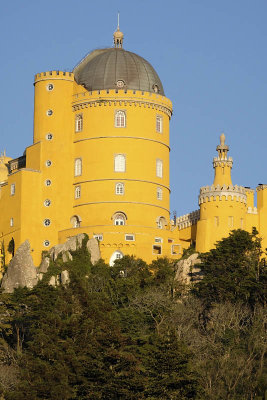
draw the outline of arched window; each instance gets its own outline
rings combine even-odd
[[[115,127],[125,127],[126,125],[126,115],[125,111],[119,110],[115,112]]]
[[[157,198],[158,200],[162,200],[162,190],[159,186],[157,189]]]
[[[76,114],[75,119],[75,132],[81,132],[83,128],[83,115],[81,114]]]
[[[161,115],[157,115],[156,118],[156,130],[158,133],[162,133],[162,117]]]
[[[75,199],[77,199],[81,197],[81,186],[76,186],[75,189]]]
[[[114,158],[114,171],[117,172],[125,172],[126,168],[126,156],[123,154],[116,154]]]
[[[159,159],[157,159],[156,162],[156,176],[162,178],[163,174],[163,161]]]
[[[80,176],[82,173],[82,160],[81,158],[77,158],[76,160],[75,158],[75,166],[74,168],[75,176]]]
[[[117,226],[121,225],[125,225],[127,217],[125,216],[127,215],[122,212],[116,212],[113,216],[112,218],[115,226],[116,224]]]
[[[158,228],[163,229],[164,229],[167,224],[165,217],[160,216],[160,217],[157,218],[157,224]]]
[[[77,228],[81,226],[81,218],[79,216],[75,215],[71,217],[70,221],[73,228]]]
[[[122,258],[123,257],[123,253],[117,250],[117,251],[114,252],[111,257],[109,263],[110,266],[114,266],[115,261]]]
[[[123,195],[124,193],[124,183],[116,183],[115,187],[115,191],[116,195]]]

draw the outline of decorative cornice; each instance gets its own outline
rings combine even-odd
[[[138,107],[136,106],[147,108],[151,108],[156,110],[161,111],[168,115],[170,119],[172,115],[172,110],[169,108],[151,101],[132,99],[96,99],[92,100],[86,100],[80,103],[74,104],[71,109],[75,112],[82,109],[90,107],[111,106],[131,106]]]
[[[244,187],[236,185],[235,186],[231,185],[230,186],[224,185],[222,186],[218,185],[216,186],[212,185],[210,186],[206,186],[201,188],[200,190],[199,201],[199,205],[207,201],[212,201],[210,200],[216,201],[218,195],[220,201],[222,200],[222,196],[225,196],[226,200],[228,200],[228,197],[231,196],[231,200],[235,199],[246,204],[247,202],[246,190]]]

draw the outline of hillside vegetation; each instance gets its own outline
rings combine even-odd
[[[266,300],[266,269],[257,232],[251,234],[238,229],[218,243],[216,248],[201,256],[204,278],[189,289],[175,279],[176,264],[166,259],[159,259],[150,265],[139,259],[128,257],[116,261],[114,268],[101,261],[93,266],[85,246],[72,254],[73,260],[66,263],[59,259],[49,267],[49,271],[33,290],[18,289],[11,295],[1,294],[0,317],[0,386],[3,400],[75,400],[132,400],[175,400],[193,399],[214,400],[228,399],[235,400],[264,399],[267,373],[265,364],[266,340],[265,324],[266,318],[264,307]],[[58,274],[63,270],[69,270],[70,282],[67,286],[61,285],[54,287],[47,284],[52,275]]]

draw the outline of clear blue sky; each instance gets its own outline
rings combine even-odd
[[[180,215],[198,208],[197,198],[200,187],[212,183],[213,179],[212,159],[221,133],[225,133],[234,162],[232,177],[234,184],[254,187],[259,183],[267,183],[267,138],[267,58],[266,54],[267,32],[267,0],[143,0],[114,2],[110,0],[81,0],[76,2],[68,0],[41,1],[37,0],[16,0],[1,3],[0,27],[1,65],[1,133],[0,150],[6,149],[9,156],[18,158],[32,142],[33,112],[33,78],[36,73],[53,69],[71,70],[86,53],[96,48],[112,46],[113,33],[116,27],[117,10],[120,10],[120,26],[125,35],[124,48],[145,57],[154,67],[162,80],[166,94],[173,102],[174,112],[171,124],[171,210]]]

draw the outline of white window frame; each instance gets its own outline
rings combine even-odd
[[[126,126],[126,111],[122,110],[116,110],[115,113],[115,119],[114,123],[116,128],[125,128]]]
[[[10,195],[13,196],[15,195],[16,187],[15,183],[12,183],[10,186]]]
[[[156,176],[160,178],[164,177],[163,176],[163,161],[161,159],[157,159],[156,162]]]
[[[162,115],[157,114],[156,117],[156,132],[161,133],[163,132],[163,119]]]
[[[163,192],[162,188],[158,187],[157,188],[157,198],[158,200],[162,200],[163,198]]]
[[[75,132],[78,133],[76,132],[81,132],[83,129],[83,115],[81,112],[80,114],[76,114],[75,117]]]
[[[114,157],[114,172],[125,172],[126,170],[126,155],[124,154],[115,154]]]
[[[77,199],[81,198],[81,186],[76,186],[75,189],[75,197],[74,195],[75,199]]]
[[[124,183],[120,182],[118,182],[117,184],[116,182],[115,189],[115,194],[118,195],[124,195]]]
[[[154,242],[157,243],[163,243],[163,239],[160,237],[155,237]]]
[[[160,245],[152,245],[152,254],[157,255],[162,255],[162,246]],[[159,252],[155,252],[155,250],[157,250],[158,248]]]
[[[135,241],[135,235],[133,234],[125,234],[125,241]]]
[[[10,219],[10,227],[13,227],[14,225],[14,220],[12,216]]]
[[[94,234],[93,237],[99,241],[103,241],[103,234]]]
[[[82,174],[82,158],[76,158],[74,164],[74,176],[81,176]]]

